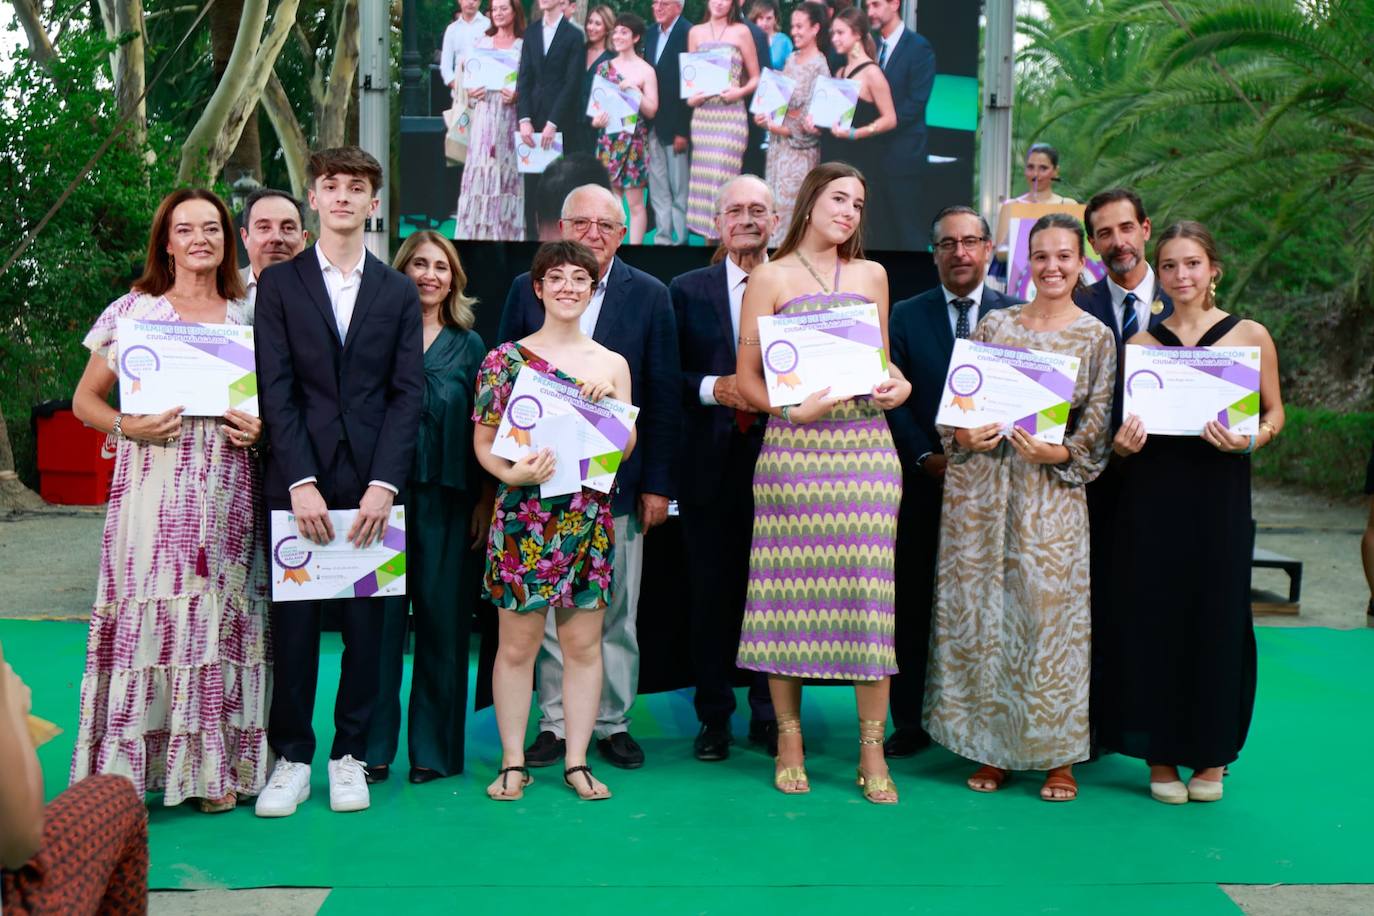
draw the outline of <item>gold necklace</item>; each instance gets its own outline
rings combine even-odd
[[[799,249],[795,251],[796,256],[821,287],[823,291],[828,294],[832,291],[829,286],[822,278],[802,252]]]

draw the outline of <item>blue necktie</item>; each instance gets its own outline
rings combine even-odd
[[[886,63],[889,53],[889,45],[887,39],[883,39],[882,46],[878,63],[881,69],[885,68]]]
[[[1132,292],[1126,294],[1123,300],[1123,305],[1125,310],[1123,315],[1121,337],[1122,341],[1126,341],[1139,330],[1138,319],[1135,308],[1135,304],[1138,300],[1137,296]]]
[[[974,305],[973,300],[966,298],[956,298],[950,303],[957,310],[955,336],[959,339],[967,339],[970,335],[969,312]]]

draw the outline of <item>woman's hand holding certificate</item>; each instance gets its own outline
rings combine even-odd
[[[1049,444],[1062,444],[1081,359],[1051,352],[956,339],[936,420],[941,425],[979,431],[977,451],[991,449],[986,431],[995,424],[1000,436],[1011,436],[1014,429],[1019,429],[1029,436]]]
[[[1123,411],[1140,417],[1145,432],[1158,435],[1201,435],[1210,421],[1245,438],[1258,433],[1260,408],[1260,351],[1258,347],[1154,347],[1127,345],[1125,358]]]
[[[811,394],[824,389],[834,401],[872,393],[876,387],[892,380],[884,348],[876,303],[844,306],[796,315],[779,315],[760,317],[758,323],[765,379],[771,407],[799,405]]]
[[[256,367],[252,326],[242,325],[204,324],[176,321],[169,322],[122,318],[117,321],[120,410],[133,414],[157,414],[179,406],[186,416],[222,416],[230,407],[256,416],[258,412]]]

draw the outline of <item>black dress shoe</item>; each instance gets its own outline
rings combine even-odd
[[[365,767],[365,776],[367,784],[372,784],[384,782],[389,778],[389,765],[383,765],[369,766]]]
[[[546,767],[552,765],[564,757],[565,747],[565,740],[557,737],[552,731],[541,731],[533,743],[525,750],[525,765],[531,767]]]
[[[770,756],[776,757],[778,752],[777,748],[778,738],[777,724],[775,720],[765,720],[755,719],[750,721],[749,734],[749,741],[753,744],[766,746]]]
[[[904,758],[913,756],[931,745],[931,740],[928,734],[922,729],[918,727],[904,727],[896,729],[884,744],[884,756],[891,758]]]
[[[729,749],[732,739],[728,727],[703,724],[694,742],[694,754],[697,759],[703,761],[723,761],[729,757]]]
[[[597,741],[597,747],[602,756],[614,766],[625,769],[634,769],[643,766],[645,758],[643,750],[628,732],[621,732]]]
[[[423,784],[443,777],[443,774],[438,771],[421,767],[411,766],[409,773],[409,782],[412,784]]]

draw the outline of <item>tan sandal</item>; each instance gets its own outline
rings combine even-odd
[[[198,799],[198,806],[201,813],[208,814],[217,814],[226,813],[235,809],[237,805],[237,796],[236,792],[231,792],[217,799],[205,798]]]
[[[968,778],[967,785],[971,790],[982,793],[992,793],[998,791],[1009,778],[1011,773],[1007,770],[990,765],[983,765]],[[980,787],[973,784],[975,780],[981,780],[993,783],[990,788]]]
[[[898,790],[890,774],[880,774],[866,773],[861,766],[857,770],[856,784],[860,787],[866,800],[874,804],[891,805],[898,803]],[[882,746],[887,726],[885,720],[868,720],[860,718],[859,723],[859,742],[861,746]],[[890,792],[894,797],[890,799],[876,797],[880,794]]]
[[[1066,802],[1075,800],[1078,792],[1078,786],[1069,767],[1051,769],[1040,791],[1041,799],[1048,802]],[[1067,791],[1071,794],[1064,797],[1056,797],[1052,792],[1057,789]]]
[[[809,780],[804,765],[781,767],[781,754],[774,759],[779,768],[775,770],[774,783],[776,788],[785,794],[805,794],[810,792]],[[801,735],[801,722],[799,714],[778,713],[776,719],[777,735]],[[789,783],[799,787],[785,788]]]

